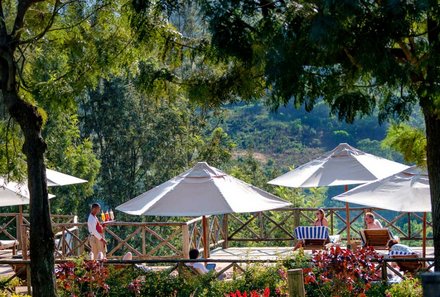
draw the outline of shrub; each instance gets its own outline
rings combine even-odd
[[[262,292],[259,292],[255,290],[248,293],[247,292],[243,292],[243,293],[237,290],[236,292],[232,292],[226,295],[226,297],[268,297],[270,296],[270,292],[269,288],[265,288]]]
[[[0,297],[30,297],[29,295],[17,294],[11,292],[14,292],[16,287],[21,286],[22,284],[21,280],[17,277],[10,280],[9,279],[8,281],[9,277],[0,277]]]
[[[93,260],[86,261],[80,258],[77,262],[70,261],[57,265],[55,272],[60,293],[60,296],[95,296],[104,294],[108,294],[110,288],[106,281],[108,277],[108,268],[104,266],[102,262]]]
[[[376,253],[373,249],[369,248],[360,249],[354,252],[338,247],[334,247],[328,250],[318,251],[313,254],[312,260],[315,267],[303,269],[304,273],[304,280],[308,297],[309,296],[366,296],[366,293],[371,286],[371,281],[380,280],[380,276],[374,265],[370,259],[381,259],[381,256]]]
[[[389,297],[419,297],[423,296],[422,287],[420,279],[416,278],[407,278],[399,283],[398,283],[391,285],[391,288],[386,291],[386,296]]]

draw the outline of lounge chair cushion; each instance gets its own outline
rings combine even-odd
[[[19,242],[16,240],[0,240],[0,250],[5,249],[13,248],[17,246],[18,246]]]
[[[329,239],[328,228],[324,226],[300,226],[296,228],[295,229],[295,235],[298,240],[303,240],[312,239],[316,240],[317,239],[325,240]]]
[[[414,255],[417,253],[413,252],[397,251],[390,251],[389,254],[389,256],[401,256]]]

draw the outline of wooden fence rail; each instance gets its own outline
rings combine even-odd
[[[196,248],[203,252],[207,248],[209,253],[213,249],[219,247],[239,246],[248,244],[264,246],[292,246],[295,239],[293,233],[295,227],[303,225],[311,225],[315,217],[316,208],[286,208],[276,210],[254,213],[207,216],[208,222],[207,228],[208,240],[208,246],[204,246],[202,218],[197,218],[184,222],[111,222],[106,229],[106,237],[109,243],[108,248],[108,258],[120,258],[127,252],[131,252],[135,258],[146,259],[187,258],[190,248]],[[384,226],[389,228],[393,234],[399,236],[401,240],[421,241],[423,213],[398,213],[368,208],[350,208],[350,226],[352,238],[356,238],[360,229],[364,228],[363,216],[365,212],[372,211]],[[61,259],[86,253],[90,250],[86,223],[77,222],[76,216],[66,215],[52,215],[55,238],[56,256]],[[19,213],[0,213],[0,239],[15,239],[20,241],[20,247],[27,252],[27,236],[23,236],[29,228],[28,214],[23,214],[20,225]],[[345,208],[334,208],[325,208],[329,224],[330,234],[339,235],[344,239],[346,233]],[[428,240],[432,239],[432,222],[428,218]]]

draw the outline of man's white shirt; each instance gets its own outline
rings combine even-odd
[[[93,235],[100,240],[103,239],[102,235],[97,231],[96,227],[99,222],[97,218],[97,217],[90,213],[88,219],[88,229],[89,233]]]

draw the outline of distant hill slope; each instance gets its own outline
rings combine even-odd
[[[346,142],[362,150],[391,159],[401,161],[400,157],[389,150],[385,150],[380,147],[380,141],[385,137],[388,124],[379,125],[377,117],[372,116],[357,120],[354,124],[348,124],[337,120],[337,118],[329,115],[329,108],[323,103],[317,104],[313,111],[309,113],[302,109],[297,110],[291,106],[281,108],[275,112],[270,112],[267,107],[259,103],[248,105],[239,105],[229,106],[227,114],[222,124],[223,128],[237,145],[235,156],[239,157],[251,151],[255,158],[267,165],[274,165],[284,169],[292,165],[297,166],[305,163],[324,152],[332,149],[341,142]]]

